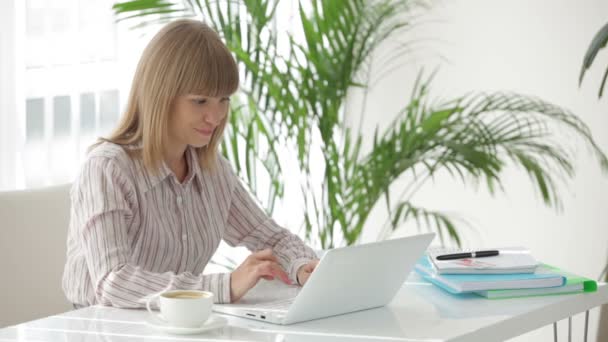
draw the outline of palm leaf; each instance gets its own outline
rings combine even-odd
[[[216,253],[213,257],[209,262],[214,265],[222,267],[228,272],[232,272],[233,271],[237,268],[238,264],[236,261],[228,256],[224,255],[225,254]]]
[[[427,107],[427,93],[419,89],[414,93],[419,94],[402,113],[400,118],[375,140],[372,150],[357,167],[356,174],[346,186],[347,196],[351,200],[345,207],[363,216],[355,216],[353,227],[360,228],[367,217],[367,213],[384,194],[386,188],[404,174],[422,168],[428,177],[414,178],[410,190],[398,198],[399,204],[391,209],[392,214],[399,211],[399,205],[409,202],[418,188],[439,170],[446,169],[461,181],[486,182],[491,193],[498,184],[502,189],[500,175],[506,165],[519,166],[529,175],[542,200],[548,205],[560,208],[558,182],[572,176],[574,171],[571,161],[575,156],[568,153],[560,141],[552,138],[551,125],[558,125],[567,128],[593,151],[604,170],[608,170],[608,160],[591,137],[588,127],[571,113],[537,98],[510,93],[476,94],[465,96],[441,105],[436,109]],[[391,223],[394,230],[399,221],[394,219]],[[423,83],[418,87],[425,88],[430,84]],[[368,199],[364,202],[362,194]]]
[[[117,18],[117,22],[124,21],[132,21],[137,20],[138,23],[130,28],[134,29],[138,29],[149,25],[166,23],[170,20],[192,17],[194,14],[191,7],[182,1],[158,0],[132,0],[134,1],[119,2],[115,3],[112,7]]]
[[[230,123],[227,127],[221,147],[222,154],[235,166],[238,175],[243,179],[247,179],[252,192],[257,198],[261,198],[264,191],[257,188],[256,176],[260,167],[270,178],[270,186],[267,190],[267,195],[265,201],[267,212],[272,213],[277,197],[282,198],[284,194],[284,186],[282,181],[282,170],[279,155],[276,149],[277,139],[272,128],[271,123],[265,120],[264,116],[260,114],[252,99],[248,98],[248,104],[244,105],[239,102],[238,98],[231,102],[232,106],[231,110]],[[262,151],[261,146],[268,147]]]
[[[582,83],[585,72],[590,68],[598,53],[601,49],[605,47],[608,42],[608,22],[598,31],[592,40],[584,57],[579,78],[579,88]],[[602,80],[599,91],[598,97],[601,98],[608,74],[608,69],[607,69]]]
[[[414,220],[418,227],[426,226],[427,229],[437,231],[442,244],[446,242],[445,235],[446,234],[459,246],[461,245],[461,241],[458,233],[457,233],[455,221],[457,219],[463,224],[470,226],[470,224],[464,220],[460,218],[456,218],[452,215],[445,213],[414,206],[410,201],[402,201],[396,205],[395,212],[391,219],[393,226],[397,226],[400,221],[405,222],[410,220]]]

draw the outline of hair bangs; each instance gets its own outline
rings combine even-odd
[[[219,38],[211,40],[206,37],[199,37],[204,39],[194,39],[195,48],[189,51],[192,51],[191,55],[187,57],[187,61],[182,65],[185,69],[183,74],[184,78],[182,85],[181,94],[197,94],[206,96],[217,97],[229,96],[233,94],[237,91],[239,83],[238,68],[232,55]]]

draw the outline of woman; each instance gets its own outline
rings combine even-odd
[[[93,146],[71,191],[72,210],[68,241],[67,259],[63,279],[63,287],[67,297],[77,307],[98,304],[129,308],[142,307],[149,296],[165,290],[178,289],[198,289],[214,292],[217,304],[237,301],[261,279],[279,278],[286,283],[304,284],[318,262],[313,251],[296,236],[280,227],[259,208],[236,176],[228,162],[218,152],[229,109],[229,98],[237,89],[239,80],[237,66],[229,51],[215,32],[203,23],[192,20],[179,20],[166,25],[148,44],[139,62],[134,78],[126,112],[113,133]],[[233,273],[201,274],[218,246],[221,238],[231,246],[244,245],[253,252]]]

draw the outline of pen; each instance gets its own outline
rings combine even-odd
[[[499,255],[499,251],[497,250],[486,250],[484,251],[478,251],[474,252],[460,253],[440,255],[435,258],[438,260],[449,260],[456,259],[471,258],[475,258],[495,256]]]

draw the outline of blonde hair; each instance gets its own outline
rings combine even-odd
[[[239,81],[237,65],[229,50],[223,43],[217,33],[200,20],[181,19],[172,22],[163,27],[153,38],[146,47],[140,59],[134,76],[126,110],[114,131],[106,138],[101,138],[92,148],[104,141],[108,141],[120,145],[142,144],[142,149],[129,154],[141,156],[146,168],[153,172],[157,171],[163,159],[163,147],[167,140],[167,129],[170,115],[175,97],[186,94],[198,94],[214,97],[223,97],[231,95],[237,90]],[[227,115],[214,132],[209,143],[205,146],[196,149],[201,168],[213,170],[217,159],[217,152],[228,117]]]

